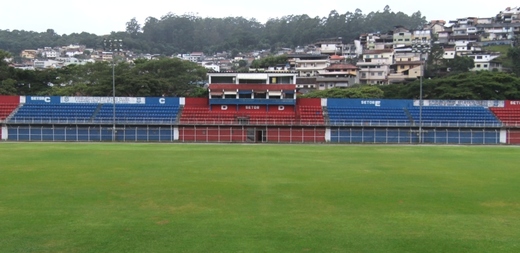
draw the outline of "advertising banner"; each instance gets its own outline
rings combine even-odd
[[[177,97],[147,97],[146,100],[146,104],[149,105],[179,105],[179,98]]]
[[[59,102],[63,104],[85,103],[96,104],[112,104],[114,100],[114,98],[112,97],[60,97]],[[146,100],[144,97],[115,97],[115,102],[117,104],[145,104]]]
[[[336,99],[329,98],[327,101],[327,106],[336,107],[372,107],[393,108],[397,107],[400,108],[409,107],[413,105],[413,100],[385,99]]]
[[[520,107],[520,101],[516,100],[508,100],[506,101],[505,102],[505,107],[509,108]]]
[[[60,97],[54,96],[26,96],[25,99],[25,103],[30,104],[59,104],[60,102]]]
[[[423,106],[452,106],[473,107],[504,107],[504,101],[496,100],[423,100]],[[414,100],[414,106],[419,106],[420,104],[420,100]]]

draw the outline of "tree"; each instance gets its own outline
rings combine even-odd
[[[443,78],[425,79],[423,83],[423,93],[425,99],[461,99],[484,100],[513,100],[520,99],[520,78],[508,73],[487,71],[479,71],[477,72],[469,72],[452,74]],[[419,80],[405,84],[397,84],[385,86],[381,86],[385,98],[395,98],[418,99],[419,95],[420,84]]]
[[[238,72],[246,72],[248,71],[248,67],[247,69],[248,62],[245,60],[241,60],[233,66],[233,69]]]
[[[187,97],[196,97],[207,98],[209,94],[208,89],[200,87],[194,87],[187,95]]]
[[[11,59],[11,54],[5,51],[1,50],[0,51],[0,67],[5,66],[7,66],[7,61],[10,57]]]
[[[513,47],[508,50],[507,56],[510,60],[511,59],[513,65],[511,71],[518,76],[520,76],[520,48],[518,45],[517,47]]]
[[[287,56],[283,55],[279,55],[281,56],[269,56],[262,58],[259,60],[254,60],[251,65],[252,68],[264,68],[273,67],[280,64],[287,64],[287,60],[288,60]]]
[[[451,72],[461,73],[462,72],[466,72],[470,71],[470,69],[474,68],[474,59],[464,56],[456,56],[456,57],[447,63],[447,65],[450,69]]]
[[[361,86],[352,87],[344,89],[340,88],[336,88],[318,91],[314,91],[305,95],[300,96],[306,98],[382,98],[384,94],[382,90],[376,86],[372,86],[365,85]]]
[[[199,86],[193,84],[205,80],[206,76],[206,69],[194,63],[175,58],[162,58],[158,60],[153,60],[143,61],[135,66],[131,71],[123,83],[126,83],[125,91],[140,95],[142,91],[147,91],[149,96],[186,96]]]
[[[445,61],[443,58],[444,53],[444,49],[441,45],[435,44],[431,47],[431,51],[429,55],[428,54],[426,73],[427,71],[426,76],[438,75],[441,70],[446,68],[445,67]]]
[[[130,21],[126,23],[126,32],[132,36],[136,37],[141,31],[141,26],[138,22],[135,17],[130,20]]]
[[[16,86],[17,82],[15,80],[8,78],[10,79],[0,80],[0,95],[17,95],[17,91]]]

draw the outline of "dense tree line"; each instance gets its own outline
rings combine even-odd
[[[135,18],[126,23],[126,31],[114,31],[111,35],[123,39],[125,48],[138,52],[160,54],[167,55],[197,51],[202,51],[209,54],[217,52],[236,50],[273,49],[281,47],[290,47],[301,46],[315,42],[320,39],[341,37],[346,41],[351,41],[358,38],[361,33],[372,32],[387,32],[397,25],[402,25],[411,29],[421,28],[426,22],[425,17],[418,11],[410,15],[400,12],[394,12],[387,5],[383,11],[364,13],[358,9],[353,12],[340,13],[335,10],[331,11],[327,17],[311,17],[307,15],[292,15],[270,19],[265,24],[253,19],[248,19],[241,17],[213,18],[204,18],[188,14],[180,15],[169,13],[159,18],[148,17],[144,24],[139,24]],[[101,48],[101,36],[87,33],[59,34],[49,28],[46,32],[35,32],[19,30],[0,30],[0,49],[5,50],[17,55],[24,49],[34,49],[49,46],[62,46],[70,44],[83,44],[90,48]]]
[[[48,95],[71,96],[112,96],[112,64],[108,62],[99,62],[82,65],[70,65],[59,69],[33,70],[23,70],[10,67],[3,59],[8,58],[10,54],[0,50],[0,95]],[[205,96],[205,90],[199,86],[206,80],[206,69],[194,63],[174,58],[164,58],[156,60],[138,60],[132,63],[123,62],[117,63],[114,67],[116,90],[116,96],[187,96]]]
[[[520,78],[513,74],[501,72],[485,71],[479,71],[477,72],[469,72],[454,74],[440,78],[425,79],[423,82],[423,95],[424,99],[443,99],[448,100],[452,99],[487,100],[520,100]],[[411,83],[400,85],[393,85],[381,86],[385,98],[405,98],[410,99],[415,98],[419,98],[420,81],[418,80]]]

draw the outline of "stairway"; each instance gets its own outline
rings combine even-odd
[[[103,105],[104,104],[99,104],[91,117],[90,119],[91,123],[95,118],[101,109]]]
[[[4,122],[6,122],[10,121],[11,118],[14,117],[14,116],[24,104],[20,104],[16,107],[17,108],[13,110],[10,115],[6,117]]]
[[[411,125],[415,125],[415,122],[411,114],[407,108],[403,108],[403,109],[409,120],[411,124]]]
[[[322,106],[323,116],[324,120],[326,125],[330,124],[330,120],[329,116],[328,109],[326,106]]]

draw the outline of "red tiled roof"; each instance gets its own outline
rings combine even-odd
[[[345,58],[343,57],[338,55],[334,55],[329,58],[332,60],[341,60]]]

